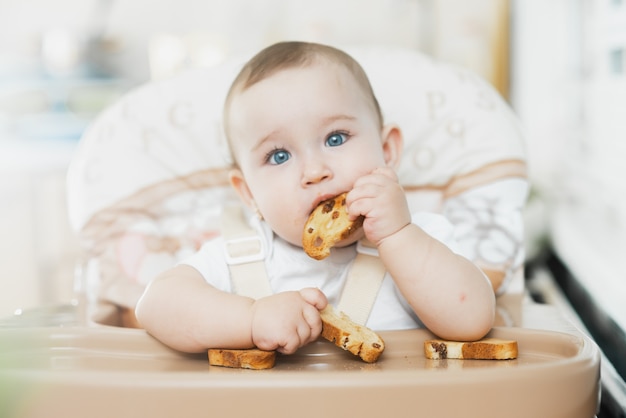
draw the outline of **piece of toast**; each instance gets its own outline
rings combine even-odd
[[[343,312],[337,313],[329,303],[325,309],[320,312],[322,320],[322,337],[332,342],[337,346],[352,353],[368,363],[376,362],[384,350],[385,347],[384,342],[380,336],[367,327],[356,324]]]
[[[367,327],[356,324],[343,312],[337,313],[332,306],[328,305],[325,309],[320,312],[322,323],[322,336],[339,347],[361,358],[364,362],[371,363],[376,362],[385,348],[384,341],[373,331]],[[252,349],[208,349],[208,356],[209,364],[215,366],[252,369],[256,370],[273,368],[275,364],[276,351],[265,351],[254,348]]]
[[[484,339],[470,342],[450,341],[436,339],[424,341],[424,350],[426,358],[431,359],[458,359],[505,360],[518,358],[518,346],[517,341],[492,338],[484,338]]]
[[[313,258],[319,260],[326,258],[330,253],[330,248],[339,241],[347,238],[362,226],[364,217],[360,216],[354,220],[350,220],[348,214],[346,207],[346,192],[335,197],[321,202],[313,211],[310,215],[305,225],[303,232],[303,248],[308,255]]]
[[[266,351],[254,348],[252,349],[208,349],[208,356],[209,364],[215,366],[250,369],[256,370],[269,369],[275,366],[276,351]]]

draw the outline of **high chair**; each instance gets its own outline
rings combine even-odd
[[[68,175],[70,218],[86,249],[86,282],[88,294],[115,305],[132,309],[147,282],[158,273],[196,250],[203,241],[220,233],[220,212],[223,205],[238,201],[227,182],[229,161],[221,126],[221,108],[228,87],[242,61],[234,60],[217,68],[193,71],[165,81],[149,84],[132,92],[100,116],[83,138]],[[522,213],[528,190],[523,137],[514,115],[497,93],[486,83],[468,71],[445,66],[423,56],[400,50],[390,51],[358,49],[352,52],[368,72],[387,121],[398,124],[404,133],[404,153],[398,172],[412,209],[441,212],[456,225],[457,239],[466,255],[480,265],[491,279],[498,293],[518,293],[522,290],[523,238]]]
[[[222,208],[239,202],[228,184],[229,157],[221,126],[221,106],[230,83],[247,57],[231,60],[216,68],[191,70],[166,80],[149,83],[129,93],[100,116],[82,138],[68,175],[68,195],[71,221],[86,251],[78,288],[84,296],[85,323],[69,328],[5,329],[4,336],[34,349],[30,355],[14,348],[13,343],[0,348],[13,361],[7,378],[20,383],[28,395],[11,404],[16,416],[33,417],[59,411],[64,416],[142,416],[236,416],[253,414],[279,416],[381,416],[392,411],[396,416],[533,417],[590,418],[597,412],[599,388],[599,351],[593,342],[547,306],[534,305],[524,294],[523,270],[524,250],[522,212],[528,192],[523,135],[512,111],[492,87],[471,72],[445,65],[413,51],[371,48],[346,48],[366,69],[387,121],[398,124],[404,135],[404,152],[398,173],[412,209],[443,213],[454,225],[460,250],[486,272],[498,296],[498,325],[489,336],[517,339],[521,351],[517,361],[426,360],[423,354],[422,342],[433,335],[426,330],[380,332],[388,346],[379,363],[364,364],[321,340],[289,356],[281,356],[276,367],[268,371],[246,371],[209,367],[204,357],[181,354],[170,350],[139,329],[132,311],[148,281],[195,251],[205,241],[222,233],[220,222]]]

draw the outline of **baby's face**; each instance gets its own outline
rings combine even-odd
[[[301,245],[303,227],[311,211],[320,201],[351,189],[358,178],[385,164],[380,126],[373,107],[348,71],[341,67],[328,63],[317,63],[308,67],[283,70],[256,84],[233,98],[228,122],[233,152],[245,180],[244,184],[260,213],[277,234],[294,245]]]

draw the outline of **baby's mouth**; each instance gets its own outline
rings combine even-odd
[[[346,194],[344,193],[332,198],[319,202],[315,209],[309,217],[303,228],[303,232],[302,245],[306,253],[311,257],[318,260],[323,259],[330,255],[331,248],[335,246],[342,246],[350,244],[356,241],[362,234],[358,235],[364,221],[364,217],[360,216],[353,220],[350,220],[346,204]]]
[[[343,193],[338,193],[336,194],[327,194],[319,196],[315,201],[310,211],[309,210],[309,215],[318,207],[323,204],[330,204],[332,210],[332,206],[336,197],[342,194]]]

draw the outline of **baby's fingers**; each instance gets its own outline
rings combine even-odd
[[[288,355],[291,354],[295,353],[300,346],[301,346],[301,342],[297,335],[295,335],[295,336],[286,341],[279,345],[276,349],[279,353]]]
[[[326,297],[322,291],[316,288],[305,288],[299,291],[302,298],[309,304],[313,306],[318,310],[321,310],[325,308],[328,302]]]
[[[398,178],[396,172],[392,169],[388,167],[378,167],[371,172],[357,179],[353,185],[353,189],[359,189],[369,184],[378,186],[383,187],[387,186],[390,182],[394,183],[398,183]],[[350,192],[348,197],[354,193]]]
[[[319,311],[313,306],[308,306],[303,309],[303,317],[305,321],[308,328],[306,336],[304,333],[300,333],[303,345],[305,345],[316,340],[322,332],[322,323]]]
[[[303,310],[303,317],[296,323],[294,332],[285,340],[279,344],[277,351],[283,354],[293,354],[301,347],[315,340],[321,331],[321,321],[319,318],[319,314],[317,310],[311,306],[308,306],[308,310],[313,310],[317,315],[319,323],[320,322],[319,326],[315,326],[315,328],[319,328],[315,337],[313,338],[314,330],[304,316],[310,315],[310,312],[306,313]]]

